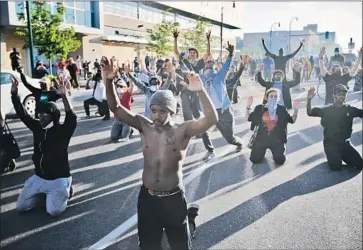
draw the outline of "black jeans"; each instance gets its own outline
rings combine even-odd
[[[96,105],[98,108],[101,116],[103,116],[103,115],[107,118],[111,117],[110,116],[110,113],[108,105],[106,100],[104,100],[101,102],[92,97],[84,101],[84,107],[86,115],[89,116],[90,114],[89,106],[92,105]]]
[[[222,114],[222,109],[217,109],[217,111],[219,118],[218,122],[216,124],[217,127],[226,141],[230,144],[238,146],[242,145],[242,139],[234,135],[234,115],[232,106],[228,107]],[[202,135],[203,142],[206,149],[210,151],[210,152],[214,151],[214,147],[210,139],[208,131]]]
[[[161,197],[150,195],[146,186],[141,186],[137,204],[138,222],[138,227],[139,245],[142,250],[146,249],[149,250],[162,250],[161,241],[164,228],[168,239],[169,244],[172,250],[187,250],[191,249],[191,243],[189,235],[188,215],[186,199],[183,191],[179,191],[178,193],[172,195]]]
[[[229,98],[232,102],[232,103],[236,104],[234,103],[238,103],[238,93],[237,88],[227,88],[227,93]]]
[[[252,163],[260,163],[263,159],[266,153],[267,149],[270,149],[272,153],[274,162],[277,164],[282,165],[286,160],[286,156],[284,155],[285,149],[285,143],[282,142],[274,138],[267,135],[266,136],[262,135],[258,135],[254,144],[251,150],[250,159]]]
[[[342,161],[344,161],[348,166],[353,167],[358,169],[362,169],[363,167],[363,161],[362,157],[353,147],[350,142],[351,141],[341,142],[342,143],[324,141],[324,150],[327,157],[329,167],[333,170],[340,170],[342,166]]]
[[[77,77],[77,73],[74,74],[76,75],[71,75],[71,83],[73,87],[74,88],[78,88],[79,86],[79,85]]]

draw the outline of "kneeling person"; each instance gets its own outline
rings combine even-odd
[[[176,113],[177,102],[170,90],[160,90],[154,93],[150,99],[150,106],[152,115],[150,120],[144,116],[132,113],[120,104],[116,97],[112,83],[116,69],[106,60],[104,71],[104,78],[107,84],[106,88],[107,100],[112,112],[116,114],[120,120],[140,131],[143,145],[144,167],[142,178],[143,184],[140,190],[137,207],[138,213],[138,226],[139,244],[142,249],[161,249],[161,240],[164,228],[172,249],[191,249],[191,240],[195,232],[195,225],[194,220],[197,214],[197,209],[187,209],[187,205],[184,192],[182,167],[188,145],[192,137],[205,132],[217,122],[218,116],[198,76],[194,74],[187,74],[189,85],[184,85],[189,91],[198,92],[204,108],[205,116],[198,120],[187,121],[176,125],[172,120],[172,115]],[[189,234],[190,225],[194,226]]]
[[[66,209],[67,203],[72,193],[71,186],[72,179],[69,166],[67,149],[71,138],[77,125],[77,118],[71,107],[66,95],[65,87],[60,84],[56,93],[62,97],[66,115],[64,124],[60,124],[59,121],[61,114],[57,106],[54,102],[42,103],[39,107],[39,120],[34,119],[27,114],[20,100],[18,93],[18,82],[14,77],[11,91],[13,104],[17,114],[21,120],[33,133],[34,147],[34,151],[32,159],[35,166],[35,173],[26,181],[17,201],[17,211],[23,212],[34,208],[41,193],[46,194],[46,211],[52,216],[56,216],[62,213]]]
[[[300,105],[298,99],[294,104],[294,113],[292,118],[285,107],[279,104],[280,92],[278,89],[270,88],[266,93],[267,105],[257,105],[252,113],[249,112],[251,106],[253,102],[253,97],[248,97],[246,116],[251,123],[251,130],[255,130],[256,136],[254,143],[250,145],[251,151],[250,160],[254,163],[260,163],[264,158],[267,148],[271,150],[275,163],[280,165],[284,163],[286,159],[285,153],[285,145],[287,141],[287,123],[295,123]]]
[[[352,132],[353,118],[358,117],[363,118],[363,110],[343,103],[345,103],[348,90],[346,86],[342,84],[337,84],[333,90],[333,95],[334,103],[321,108],[311,108],[311,99],[316,95],[314,87],[309,89],[307,100],[307,112],[308,116],[317,117],[321,117],[321,124],[324,129],[324,150],[328,160],[328,164],[331,170],[341,170],[342,164],[342,160],[351,167],[362,170],[363,165],[363,161],[362,157],[354,148],[351,144],[350,140]]]

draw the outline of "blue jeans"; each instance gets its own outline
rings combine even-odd
[[[119,139],[123,139],[129,137],[130,135],[131,130],[130,126],[118,120],[114,120],[111,130],[111,140],[114,141],[118,141]]]

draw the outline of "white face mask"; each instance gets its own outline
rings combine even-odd
[[[278,100],[278,98],[269,98],[267,102],[268,109],[269,115],[271,120],[275,120],[276,116],[276,112],[279,98]]]
[[[157,91],[157,87],[155,85],[151,85],[153,86],[150,86],[150,91],[152,92],[156,92]]]
[[[45,129],[49,129],[53,127],[54,125],[53,121],[52,123],[51,121],[46,127],[43,128]]]
[[[116,90],[118,94],[122,94],[123,92],[121,88],[117,88]]]

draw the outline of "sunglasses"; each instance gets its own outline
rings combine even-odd
[[[151,80],[150,83],[150,85],[158,85],[159,83],[159,81],[157,80]]]

